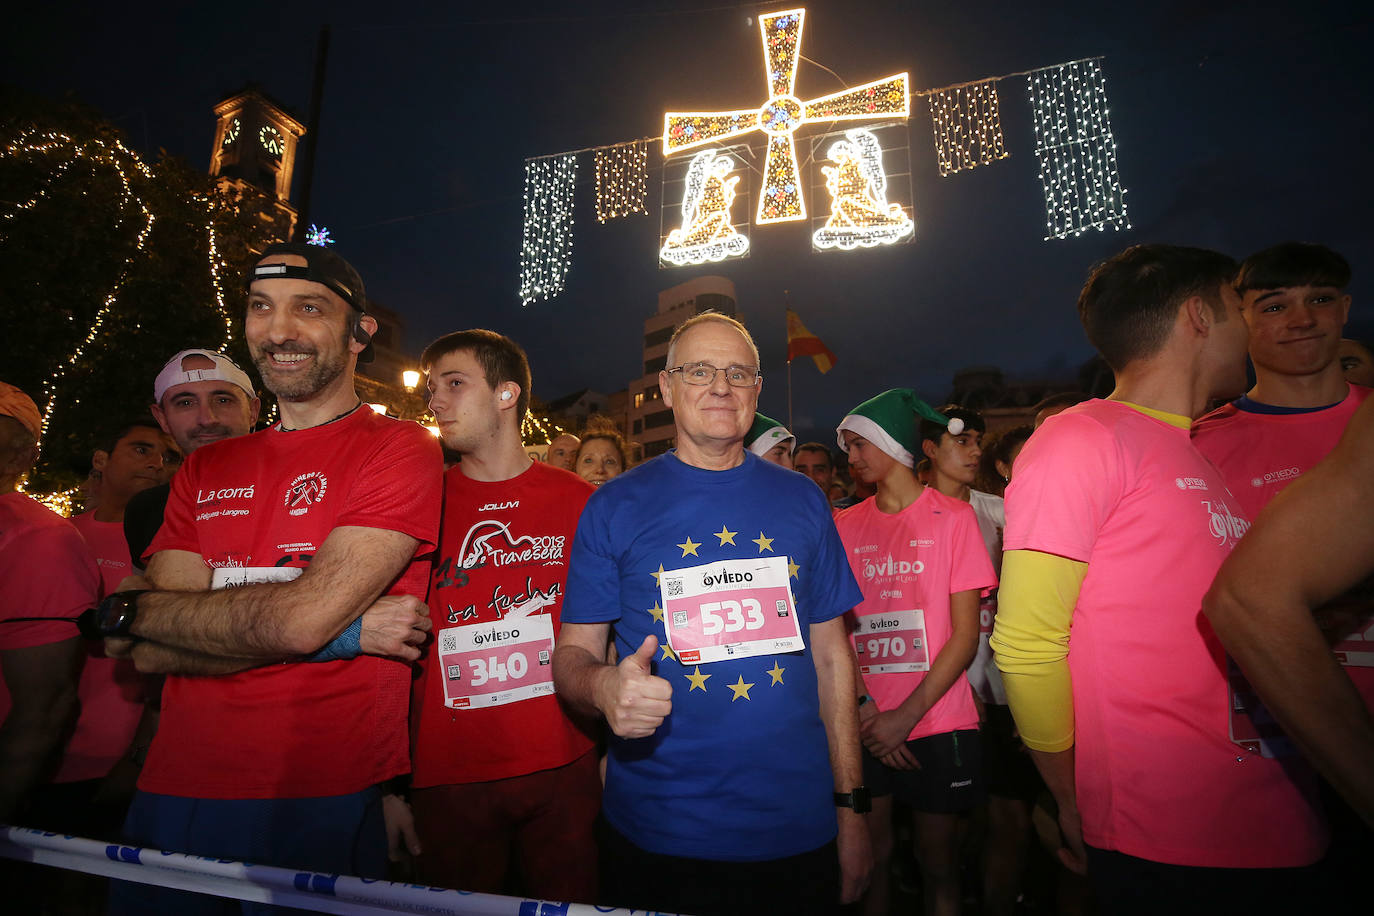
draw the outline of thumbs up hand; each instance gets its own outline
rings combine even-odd
[[[651,665],[658,647],[657,637],[649,634],[635,653],[623,659],[602,682],[597,704],[614,733],[623,738],[638,738],[651,736],[671,710],[672,687],[668,681],[651,673]]]

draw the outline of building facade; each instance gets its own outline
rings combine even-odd
[[[735,285],[729,280],[718,276],[702,276],[659,292],[657,312],[643,323],[642,375],[628,384],[628,405],[629,437],[639,458],[648,459],[675,447],[675,429],[671,410],[663,404],[657,373],[667,368],[668,343],[675,329],[691,317],[701,312],[712,310],[737,318]]]

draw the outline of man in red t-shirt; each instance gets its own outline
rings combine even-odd
[[[375,330],[358,274],[336,253],[317,247],[282,243],[269,248],[250,271],[245,337],[263,382],[277,397],[282,422],[259,433],[198,448],[174,480],[162,528],[150,548],[147,591],[115,593],[103,602],[93,622],[116,651],[130,651],[140,670],[167,673],[162,716],[125,829],[129,841],[161,848],[297,868],[379,877],[385,874],[386,845],[381,784],[409,770],[405,706],[411,671],[388,654],[412,661],[429,626],[422,600],[427,564],[417,560],[436,545],[440,486],[438,445],[420,426],[389,420],[362,407],[354,388],[354,369]],[[177,892],[118,884],[112,891],[111,912],[217,912],[216,902]],[[352,629],[368,608],[384,608],[402,628],[388,635],[362,627],[351,651],[319,664],[296,664]]]
[[[70,620],[98,600],[100,578],[80,536],[71,523],[16,489],[37,458],[42,419],[34,402],[15,386],[0,382],[0,595],[0,715],[0,821],[15,822],[33,787],[52,775],[58,748],[78,709],[77,688],[82,646]],[[15,618],[54,618],[21,621]]]
[[[441,337],[423,355],[431,406],[446,446],[462,458],[446,475],[439,558],[428,592],[437,632],[434,648],[424,657],[412,697],[415,824],[424,849],[418,860],[422,879],[432,884],[490,893],[510,892],[547,899],[596,902],[597,860],[592,828],[601,803],[598,758],[586,725],[572,721],[555,695],[551,666],[574,532],[592,486],[554,464],[532,462],[522,445],[520,426],[530,398],[530,373],[525,353],[510,339],[487,330],[468,330]]]

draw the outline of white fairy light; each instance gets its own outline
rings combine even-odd
[[[527,160],[524,195],[524,220],[520,266],[521,279],[519,293],[523,304],[549,299],[561,293],[571,264],[573,233],[573,210],[577,163],[575,154],[570,154]]]
[[[1118,169],[1115,140],[1111,132],[1104,80],[1098,60],[1083,60],[1031,72],[1027,77],[1033,110],[1037,157],[1046,204],[1046,240],[1080,235],[1090,229],[1131,229]]]

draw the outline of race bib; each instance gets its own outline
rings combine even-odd
[[[1229,717],[1229,737],[1232,742],[1250,752],[1269,758],[1282,758],[1296,756],[1299,752],[1296,746],[1286,734],[1257,694],[1235,661],[1228,654],[1226,658],[1228,670]]]
[[[458,709],[494,707],[555,693],[552,677],[552,659],[555,641],[552,614],[538,612],[546,602],[536,598],[516,609],[499,622],[442,629],[438,635],[438,650],[446,707]]]
[[[666,634],[671,650],[684,666],[803,650],[804,646],[790,585],[787,556],[723,561],[664,572],[659,576]]]
[[[859,616],[859,627],[853,636],[861,674],[929,671],[930,666],[924,623],[923,609],[914,609]]]
[[[277,567],[243,567],[213,568],[212,573],[211,588],[215,589],[240,587],[248,585],[268,583],[281,583],[293,581],[303,573],[305,569],[298,567]]]

